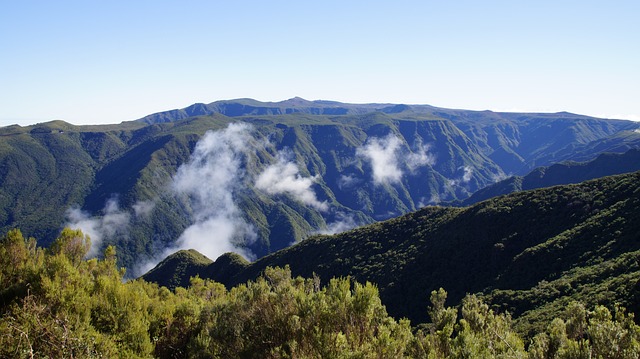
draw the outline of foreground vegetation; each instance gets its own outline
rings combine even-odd
[[[188,289],[179,287],[174,291],[140,280],[122,282],[124,271],[117,268],[114,247],[108,247],[102,259],[84,259],[90,240],[79,231],[65,229],[48,250],[38,248],[34,239],[25,239],[19,230],[11,230],[0,242],[0,357],[30,358],[74,357],[247,358],[400,358],[405,357],[448,358],[637,358],[640,354],[640,328],[633,322],[633,316],[612,303],[612,307],[598,306],[589,310],[575,301],[568,306],[563,316],[552,319],[545,329],[527,341],[513,330],[509,313],[495,313],[475,295],[467,295],[459,308],[445,306],[447,293],[441,289],[431,293],[431,305],[424,303],[431,322],[412,328],[408,320],[396,320],[388,315],[373,283],[360,284],[348,278],[335,278],[322,287],[318,278],[293,278],[288,268],[267,268],[258,279],[228,290],[223,285],[195,277]]]

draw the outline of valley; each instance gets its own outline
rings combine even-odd
[[[566,113],[550,114],[515,114],[441,109],[424,105],[358,105],[296,99],[275,103],[262,103],[251,100],[222,101],[148,116],[140,120],[105,126],[75,126],[59,121],[27,127],[11,126],[0,129],[0,162],[1,166],[0,206],[4,215],[1,222],[3,231],[18,227],[47,247],[65,224],[80,228],[91,235],[95,254],[111,243],[119,249],[118,260],[132,275],[141,274],[172,251],[193,247],[213,259],[230,249],[243,254],[248,259],[257,259],[318,233],[332,233],[409,213],[426,205],[465,200],[478,190],[510,175],[524,175],[534,168],[568,160],[590,160],[603,152],[625,152],[640,142],[635,122],[606,120]],[[221,234],[213,238],[198,238],[198,231]]]

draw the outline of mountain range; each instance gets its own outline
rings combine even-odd
[[[232,250],[251,260],[261,258],[317,233],[334,233],[413,212],[428,204],[465,200],[475,192],[510,175],[524,176],[533,169],[566,161],[589,161],[604,152],[622,153],[640,146],[639,124],[630,121],[601,119],[567,113],[543,114],[503,113],[444,109],[425,105],[380,104],[357,105],[326,101],[308,101],[298,98],[276,103],[265,103],[247,99],[214,102],[156,114],[118,125],[76,126],[58,120],[26,127],[12,126],[0,128],[0,227],[4,232],[17,227],[46,247],[65,225],[80,228],[92,237],[92,255],[98,255],[109,243],[118,247],[118,261],[134,275],[141,273],[175,250],[193,248],[213,259]]]

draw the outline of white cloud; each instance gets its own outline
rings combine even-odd
[[[155,207],[156,202],[148,200],[150,201],[139,201],[135,203],[132,207],[134,211],[136,218],[148,218]]]
[[[91,240],[91,247],[86,257],[94,257],[98,255],[104,240],[108,238],[112,238],[117,235],[127,235],[130,222],[130,213],[120,210],[117,198],[112,198],[106,202],[103,212],[103,216],[96,216],[92,217],[88,212],[83,211],[78,207],[73,207],[67,210],[65,226],[74,229],[80,229],[84,234],[89,236]]]
[[[458,168],[458,171],[462,171],[461,176],[455,179],[449,179],[449,181],[448,182],[450,186],[457,186],[462,184],[467,183],[472,179],[473,173],[473,168],[469,166],[462,166]]]
[[[429,153],[430,147],[419,142],[415,146],[415,150],[412,152],[407,149],[403,149],[401,139],[395,135],[390,134],[383,138],[373,137],[369,138],[367,142],[356,150],[356,154],[369,162],[372,169],[372,173],[374,184],[380,184],[395,183],[399,182],[404,174],[404,170],[408,170],[413,173],[420,167],[428,165],[435,166],[436,160],[434,155]]]
[[[436,162],[435,156],[429,153],[430,146],[419,143],[416,146],[417,150],[406,155],[406,164],[410,171],[413,172],[418,168],[427,165],[434,166]]]
[[[328,210],[328,205],[326,201],[320,202],[317,198],[312,188],[318,177],[319,176],[309,177],[302,177],[296,164],[287,159],[286,153],[280,152],[278,155],[277,162],[268,166],[257,178],[255,182],[255,187],[271,195],[288,194],[292,196],[297,200],[320,211],[324,211]]]
[[[463,171],[462,182],[465,183],[469,182],[471,179],[473,174],[473,170],[472,168],[468,166],[464,166],[463,169]]]
[[[140,260],[136,263],[131,271],[133,279],[141,276],[145,274],[155,267],[159,262],[160,260],[156,258],[150,259],[146,258],[148,259],[142,260]]]
[[[338,212],[335,217],[335,221],[328,223],[326,228],[321,230],[316,233],[321,234],[325,234],[330,235],[344,232],[359,226],[352,214],[346,214],[342,212]]]
[[[417,204],[418,207],[420,208],[431,205],[436,205],[441,202],[440,201],[440,194],[436,193],[432,193],[428,199],[425,197],[421,197]]]
[[[372,169],[373,180],[375,184],[397,183],[401,180],[403,173],[399,166],[397,157],[401,142],[396,136],[391,134],[384,138],[371,137],[364,146],[359,147],[356,152],[357,155],[362,157],[369,161]]]
[[[235,252],[240,254],[247,258],[252,258],[252,255],[231,240],[241,232],[251,233],[248,227],[242,229],[242,225],[247,226],[246,223],[238,223],[238,219],[232,216],[220,215],[209,218],[203,221],[199,221],[188,227],[182,234],[180,238],[180,249],[194,248],[208,257],[214,259],[224,253],[231,252]]]
[[[508,177],[507,175],[501,172],[499,173],[491,174],[491,179],[493,183],[496,183],[505,179]]]
[[[175,194],[187,200],[194,213],[194,223],[183,232],[175,244],[163,254],[167,255],[181,249],[195,249],[213,260],[226,252],[233,251],[251,259],[252,255],[246,251],[244,245],[256,238],[254,228],[245,221],[234,201],[234,195],[243,182],[242,160],[246,158],[251,140],[249,124],[233,123],[223,130],[207,132],[198,142],[189,162],[181,165],[173,179],[172,188]]]
[[[352,188],[357,185],[362,181],[354,175],[341,175],[337,182],[338,188],[341,190],[347,190]]]
[[[101,231],[101,222],[99,217],[92,217],[88,212],[81,210],[79,207],[75,206],[66,210],[66,222],[64,226],[73,229],[80,229],[84,234],[89,236],[91,240],[91,247],[87,256],[90,257],[94,257],[97,253],[102,242],[103,237]]]

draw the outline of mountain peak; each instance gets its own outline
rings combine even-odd
[[[283,104],[293,104],[291,105],[300,104],[305,104],[303,105],[313,104],[313,102],[297,96],[292,98],[281,102]]]

